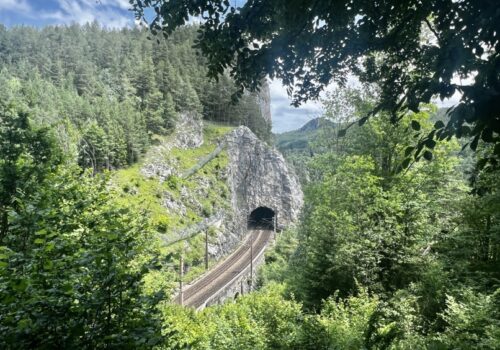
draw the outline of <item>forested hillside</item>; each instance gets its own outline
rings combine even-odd
[[[310,171],[307,165],[310,159],[315,155],[326,151],[325,144],[321,140],[329,137],[339,130],[334,130],[336,125],[332,121],[326,117],[320,117],[310,121],[297,130],[281,133],[274,136],[276,146],[287,159],[288,163],[293,166],[300,180],[303,184],[307,184],[310,178]]]
[[[82,26],[33,28],[25,27],[0,28],[0,348],[98,348],[102,347],[149,348],[162,342],[161,325],[158,306],[170,300],[178,278],[179,251],[187,249],[184,264],[187,282],[204,271],[204,242],[200,235],[166,248],[162,240],[172,240],[173,236],[227,206],[228,196],[224,180],[225,159],[222,155],[190,179],[183,179],[181,174],[214,149],[220,137],[234,125],[247,125],[265,139],[270,136],[270,124],[263,118],[258,94],[245,93],[235,105],[231,100],[236,89],[233,82],[225,75],[218,82],[206,78],[206,61],[193,47],[197,27],[190,26],[180,29],[168,39],[150,40],[148,31],[136,29],[108,30],[95,23]],[[201,117],[210,125],[200,129],[203,146],[189,151],[170,144],[176,138],[175,129],[183,126],[182,121],[191,120],[198,125]],[[165,181],[145,177],[140,171],[151,158],[170,162],[175,173]],[[163,196],[167,196],[174,208],[163,207]],[[196,135],[185,135],[188,140]]]
[[[38,29],[27,27],[0,28],[0,97],[4,103],[12,103],[31,112],[35,123],[57,126],[59,137],[69,152],[73,152],[80,165],[92,168],[96,171],[121,167],[135,163],[157,135],[167,135],[176,123],[179,113],[193,112],[202,114],[205,119],[218,121],[231,125],[247,125],[264,138],[269,138],[270,126],[262,118],[257,94],[245,94],[238,104],[231,104],[231,98],[236,89],[230,78],[223,76],[218,82],[208,79],[205,59],[193,49],[196,32],[196,26],[183,27],[168,39],[150,38],[148,31],[136,29],[108,30],[96,23],[83,26],[76,25]]]
[[[324,118],[316,118],[304,124],[300,129],[282,133],[275,136],[275,142],[278,149],[284,154],[297,153],[310,155],[316,153],[316,150],[314,146],[318,146],[315,142],[317,138],[321,136],[324,131],[335,127],[335,124],[328,119]]]

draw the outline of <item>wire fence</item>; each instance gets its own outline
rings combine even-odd
[[[184,230],[176,232],[168,236],[164,234],[161,237],[166,246],[169,246],[178,242],[189,239],[208,229],[210,227],[215,225],[223,220],[224,214],[218,213],[208,218],[207,218],[196,224],[191,226]]]

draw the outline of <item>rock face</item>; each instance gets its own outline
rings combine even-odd
[[[188,112],[186,113],[181,113],[177,122],[174,135],[175,135],[175,139],[173,143],[174,146],[179,148],[186,149],[200,147],[203,143],[203,123],[200,115],[193,113]]]
[[[217,236],[218,244],[214,252],[218,258],[234,250],[242,241],[244,236],[247,232],[247,221],[252,212],[258,208],[264,207],[272,210],[278,219],[278,226],[285,227],[292,224],[298,219],[303,202],[303,196],[298,179],[292,170],[288,168],[283,156],[279,152],[260,140],[246,127],[242,126],[227,135],[223,142],[226,144],[229,160],[227,179],[231,194],[232,217],[230,221],[226,216],[226,225],[222,235]],[[241,293],[249,293],[249,286],[248,282],[251,275],[255,280],[257,267],[265,261],[263,252],[253,259],[254,274],[250,273],[250,265],[244,269],[227,285],[207,300],[206,305],[221,303],[227,299],[232,299]]]
[[[142,168],[141,172],[145,177],[150,178],[157,177],[161,183],[172,175],[177,175],[177,161],[169,156],[171,148],[179,148],[186,149],[200,147],[203,143],[203,123],[200,115],[189,112],[180,114],[176,127],[172,135],[173,139],[156,146],[149,152]]]
[[[220,180],[226,181],[229,192],[226,205],[219,208],[212,208],[215,216],[220,217],[220,224],[215,229],[214,235],[209,243],[209,254],[217,260],[230,253],[241,243],[243,237],[247,232],[247,220],[251,212],[260,207],[270,208],[278,218],[278,226],[285,227],[297,220],[303,203],[303,197],[299,182],[295,174],[287,165],[282,155],[262,141],[247,127],[241,126],[223,137],[218,148],[227,152],[228,166],[220,171]],[[171,150],[175,148],[198,148],[203,142],[203,122],[195,116],[183,114],[175,132],[170,139],[151,149],[141,169],[141,174],[147,178],[157,179],[160,183],[168,180],[169,176],[182,176],[177,159],[171,156]],[[211,186],[200,169],[192,175],[198,185],[193,189],[181,188],[180,196],[174,197],[167,191],[161,194],[161,203],[167,212],[186,215],[188,207],[199,211],[203,210],[201,199]]]
[[[229,157],[228,182],[232,195],[232,206],[236,221],[245,231],[248,217],[254,210],[260,207],[265,207],[274,211],[278,219],[278,226],[287,226],[297,220],[303,203],[303,196],[299,182],[295,174],[288,168],[284,158],[280,153],[260,140],[247,127],[241,126],[226,136],[227,149]]]
[[[263,119],[270,125],[272,124],[271,107],[271,102],[270,89],[269,84],[267,80],[265,80],[262,85],[260,90],[257,96],[258,98],[258,102]]]

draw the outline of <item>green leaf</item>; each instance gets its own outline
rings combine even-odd
[[[361,126],[365,124],[368,119],[368,117],[364,117],[362,118],[358,121],[358,125]]]
[[[445,126],[444,122],[443,122],[439,120],[440,121],[438,121],[434,124],[434,128],[437,129],[445,128],[443,127]]]
[[[423,153],[423,156],[426,160],[431,161],[433,157],[433,156],[432,152],[431,152],[427,150]]]
[[[476,151],[478,145],[479,139],[479,135],[477,135],[470,144],[470,148],[474,151]]]
[[[493,151],[495,155],[500,156],[500,143],[497,143],[494,148],[494,151]]]
[[[472,131],[470,127],[466,125],[462,125],[457,131],[457,137],[465,136],[469,136],[470,135]],[[461,136],[458,136],[459,135]]]
[[[411,126],[415,131],[419,131],[421,128],[420,123],[418,121],[414,120],[411,121]]]
[[[488,158],[483,158],[479,160],[478,161],[476,165],[477,169],[482,170],[488,162]]]
[[[26,279],[22,279],[15,282],[11,283],[12,288],[17,291],[21,292],[27,289],[28,283]]]
[[[49,252],[53,250],[55,246],[55,243],[51,242],[47,244],[44,249],[47,252]]]
[[[486,129],[483,130],[481,134],[481,138],[484,142],[488,142],[489,143],[493,141],[493,133],[491,129],[486,128]]]
[[[416,150],[415,154],[414,156],[416,160],[417,158],[420,154],[424,146],[424,144],[423,143],[419,143]]]
[[[53,267],[53,262],[50,260],[46,260],[45,262],[44,260],[43,266],[45,270],[51,270]]]
[[[408,168],[409,165],[411,161],[411,158],[407,158],[402,162],[401,167],[404,169]]]
[[[42,244],[46,241],[45,240],[41,238],[38,238],[34,240],[34,243],[37,244]]]
[[[338,137],[344,137],[346,134],[347,129],[346,131],[346,129],[342,129],[338,131]]]
[[[73,286],[71,284],[67,283],[65,284],[64,284],[62,288],[63,288],[64,292],[68,293],[68,294],[73,292]]]
[[[407,157],[414,151],[415,147],[414,146],[410,146],[406,148],[404,153],[405,157]]]
[[[426,147],[431,148],[429,149],[433,149],[435,147],[436,143],[436,141],[434,141],[434,140],[430,138],[431,139],[427,139],[425,142]]]

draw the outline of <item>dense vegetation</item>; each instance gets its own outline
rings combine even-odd
[[[500,174],[498,167],[498,118],[491,102],[497,99],[495,68],[499,55],[489,55],[498,42],[488,21],[499,15],[484,3],[423,1],[416,6],[389,1],[379,7],[390,14],[389,19],[374,21],[373,2],[359,2],[332,16],[321,1],[288,6],[282,1],[265,2],[247,1],[242,15],[227,2],[170,2],[145,0],[143,6],[169,3],[158,11],[160,20],[174,7],[166,27],[169,39],[148,40],[146,31],[135,29],[108,31],[94,24],[84,26],[0,29],[0,348],[93,349],[105,348],[136,349],[500,349]],[[140,176],[140,159],[153,142],[166,142],[180,113],[201,114],[205,119],[232,124],[246,123],[266,139],[270,128],[262,121],[255,94],[244,94],[238,104],[230,104],[232,94],[262,81],[264,72],[280,76],[284,70],[302,80],[298,101],[313,96],[333,77],[323,74],[328,68],[345,77],[345,69],[360,57],[352,48],[362,49],[369,73],[365,80],[380,80],[381,86],[337,90],[323,100],[330,125],[306,140],[307,148],[290,147],[288,155],[304,175],[305,204],[300,224],[281,234],[259,274],[259,291],[199,312],[171,304],[178,250],[163,247],[158,236],[224,209],[227,190],[219,175],[227,160],[223,153],[205,168],[206,174],[188,179],[173,175],[161,183]],[[216,139],[228,129],[211,124],[204,130],[210,143],[184,152],[171,147],[162,157],[174,159],[183,172],[215,148]],[[450,119],[426,101],[436,92],[447,96],[456,89],[464,90],[463,104]],[[216,54],[205,59],[194,51],[196,26],[169,31],[208,6],[210,11],[198,47]],[[164,210],[157,202],[163,194],[182,199],[181,188],[198,192],[199,204],[185,204],[186,216]],[[454,72],[466,74],[475,68],[479,76],[472,89],[449,85]],[[425,62],[420,61],[422,21],[443,43],[437,52],[432,42],[424,45]],[[200,261],[201,240],[194,236],[187,261],[195,273]],[[451,70],[439,69],[450,51],[463,53]],[[339,14],[351,20],[361,12],[366,15],[352,25],[330,26]],[[474,136],[472,153],[450,135]],[[461,40],[450,40],[450,20],[460,22]],[[377,40],[366,34],[393,38],[385,45],[362,47]],[[316,50],[320,43],[338,45],[335,52]],[[354,31],[355,47],[342,39]],[[222,74],[217,82],[205,79],[206,74]],[[476,31],[475,20],[484,24],[484,31]],[[406,45],[404,51],[393,50],[401,41]],[[229,67],[238,87],[224,72]],[[325,21],[325,26],[314,26],[312,19]],[[410,23],[400,13],[414,14]],[[200,191],[202,176],[207,185]],[[319,61],[307,61],[308,54]],[[293,85],[295,77],[284,81]]]
[[[0,211],[1,223],[0,240],[0,347],[7,348],[98,348],[106,344],[112,347],[122,346],[135,347],[143,342],[155,341],[155,296],[147,296],[141,291],[142,279],[150,264],[154,264],[154,257],[149,251],[151,233],[142,215],[117,204],[104,176],[94,177],[67,162],[52,132],[46,128],[32,126],[27,113],[17,111],[14,107],[0,104],[0,190],[1,196]]]
[[[206,79],[206,60],[192,48],[196,33],[196,26],[184,27],[167,40],[148,40],[148,32],[139,29],[105,30],[97,22],[83,26],[53,27],[38,29],[27,27],[0,28],[0,96],[3,101],[13,101],[17,105],[31,112],[35,122],[45,125],[58,125],[59,137],[69,152],[73,152],[81,167],[91,167],[96,171],[117,168],[132,164],[138,160],[152,141],[154,135],[165,135],[172,131],[180,113],[202,114],[204,118],[234,125],[246,124],[264,139],[269,138],[270,128],[262,119],[256,94],[248,94],[237,104],[231,103],[232,91],[236,90],[234,83],[225,75],[217,82]]]
[[[297,228],[284,232],[273,250],[267,253],[266,264],[260,272],[260,291],[229,304],[197,314],[181,309],[164,309],[169,325],[178,325],[166,348],[235,349],[499,349],[500,342],[500,289],[499,172],[490,167],[479,171],[475,167],[475,155],[464,153],[456,139],[434,146],[432,159],[402,168],[401,163],[416,144],[412,122],[417,121],[425,132],[442,119],[434,105],[425,106],[420,113],[407,115],[396,128],[392,126],[389,115],[380,114],[361,127],[352,127],[344,138],[337,138],[338,131],[365,111],[373,101],[366,93],[352,89],[349,94],[338,93],[325,100],[326,116],[338,126],[316,136],[315,154],[304,157],[302,148],[295,150],[301,157],[289,153],[301,168],[308,167],[305,204],[302,222]],[[341,105],[350,108],[352,115],[336,115]],[[480,151],[489,157],[492,148],[480,143]],[[181,336],[188,329],[200,329],[187,336]],[[200,324],[210,325],[202,330]]]
[[[359,0],[303,0],[247,1],[240,4],[224,0],[204,1],[132,0],[136,17],[149,23],[152,32],[168,34],[189,21],[190,15],[203,17],[197,45],[208,58],[209,75],[218,76],[228,69],[238,84],[239,92],[259,86],[262,76],[281,79],[292,97],[295,105],[319,96],[328,84],[335,83],[345,87],[350,74],[363,82],[378,84],[380,89],[376,104],[352,123],[363,123],[380,111],[391,113],[391,121],[395,124],[409,111],[417,113],[422,105],[428,103],[437,96],[445,99],[459,93],[461,101],[450,110],[448,123],[435,125],[418,143],[423,146],[427,140],[445,140],[453,136],[469,138],[471,148],[476,149],[480,139],[487,143],[500,144],[499,63],[500,39],[499,32],[500,14],[497,1],[411,0],[406,1],[392,0],[381,1]],[[418,146],[412,154],[416,157],[422,156]],[[497,165],[497,159],[492,156],[488,161]],[[500,145],[494,152],[500,156]]]

